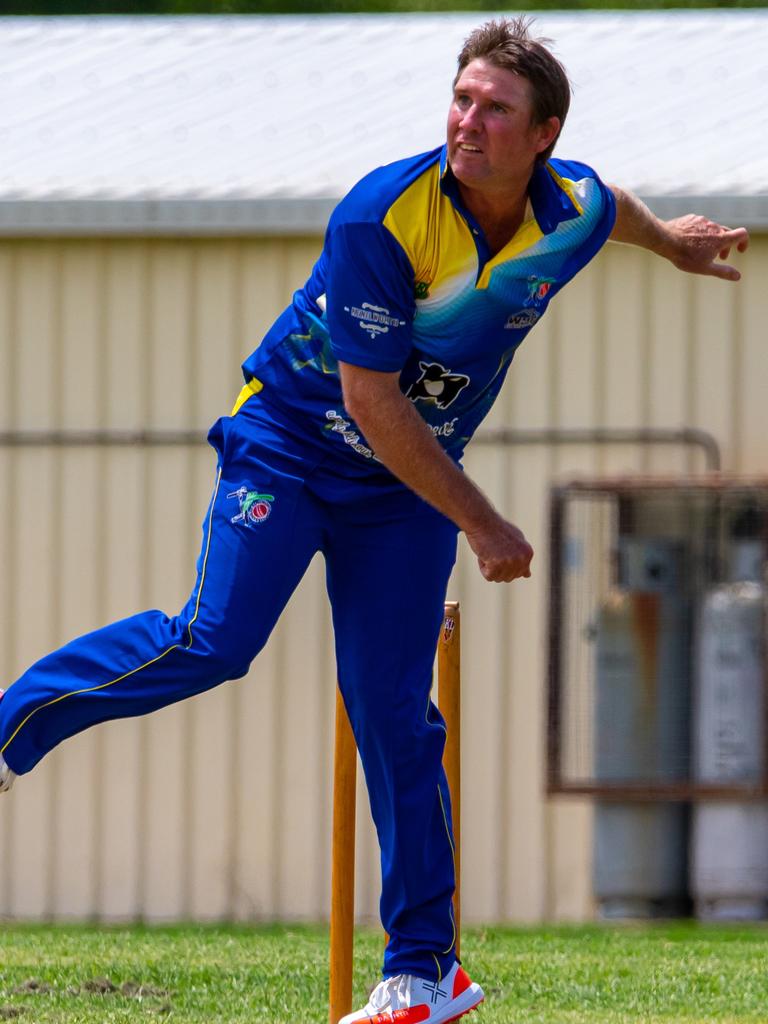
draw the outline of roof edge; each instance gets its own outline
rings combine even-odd
[[[271,197],[254,199],[29,199],[0,199],[0,237],[166,236],[254,236],[283,235],[290,236],[323,234],[338,197]],[[686,195],[646,195],[640,196],[659,217],[667,219],[693,212],[725,224],[761,231],[768,230],[768,195]]]
[[[324,233],[330,215],[339,199],[328,197],[272,197],[255,199],[62,199],[16,200],[0,199],[0,236],[91,236],[184,235],[207,236],[297,235]]]

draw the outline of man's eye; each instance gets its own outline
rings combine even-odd
[[[502,113],[506,112],[506,108],[501,104],[497,103],[493,103],[492,108],[493,112]]]

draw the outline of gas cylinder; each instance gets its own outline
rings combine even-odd
[[[766,594],[762,581],[763,543],[745,534],[744,518],[731,543],[729,577],[731,581],[711,588],[702,601],[696,643],[694,694],[694,776],[699,782],[759,784],[764,773],[765,712]],[[768,804],[734,800],[698,803],[693,810],[691,850],[691,888],[697,916],[705,920],[755,920],[768,916]]]
[[[685,778],[689,769],[690,657],[688,601],[683,586],[685,558],[684,542],[670,538],[625,536],[619,539],[620,584],[609,593],[598,612],[595,627],[595,775],[596,781],[633,784],[674,781]],[[625,803],[601,800],[596,805],[594,828],[593,886],[602,917],[645,917],[678,912],[686,900],[687,838],[687,811],[681,804]]]

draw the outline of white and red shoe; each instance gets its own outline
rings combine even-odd
[[[0,793],[10,790],[16,778],[15,774],[8,766],[0,754]],[[0,689],[0,699],[2,699],[4,691]]]
[[[382,981],[374,990],[367,1006],[344,1017],[339,1024],[427,1024],[449,1024],[477,1007],[484,1000],[484,993],[479,985],[472,982],[466,971],[456,962],[448,975],[438,983],[409,975],[399,975]]]

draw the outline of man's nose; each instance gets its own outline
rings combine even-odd
[[[476,105],[472,104],[463,112],[460,121],[460,126],[463,128],[476,128],[479,122],[478,109]]]

